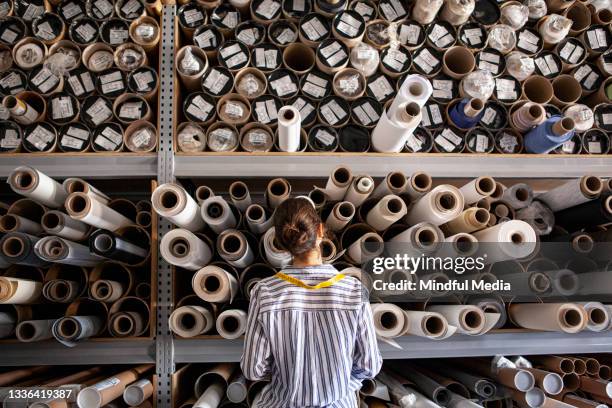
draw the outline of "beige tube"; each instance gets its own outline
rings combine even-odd
[[[225,270],[217,266],[209,265],[199,270],[193,277],[192,286],[196,295],[207,302],[218,303],[226,303],[231,301],[238,292],[238,282],[235,277]]]
[[[596,378],[592,378],[585,376],[580,376],[580,389],[585,392],[595,395],[599,398],[608,399],[612,398],[612,382]]]
[[[216,110],[220,119],[226,123],[234,125],[242,125],[247,123],[251,115],[250,101],[245,96],[235,93],[230,93],[221,97],[217,103]]]
[[[490,214],[486,209],[474,207],[472,207],[463,211],[460,215],[444,224],[440,225],[440,227],[447,237],[448,236],[460,233],[469,233],[486,228],[490,218]]]
[[[326,195],[330,201],[339,201],[343,199],[353,179],[352,171],[348,167],[342,166],[337,166],[331,173],[329,177],[324,191]]]
[[[564,402],[578,408],[603,408],[607,407],[607,405],[594,401],[571,394],[568,393],[563,396],[563,402]]]
[[[419,222],[426,221],[438,226],[447,222],[459,216],[464,207],[464,201],[462,193],[456,187],[449,185],[441,185],[436,187],[417,201],[410,209],[405,219],[406,222],[413,225]]]
[[[408,180],[406,176],[401,172],[390,172],[380,184],[376,188],[372,194],[372,197],[382,197],[386,195],[391,194],[399,195],[403,193],[407,188],[408,184]]]
[[[266,210],[261,205],[257,204],[253,204],[249,206],[245,212],[245,217],[247,225],[250,231],[256,234],[262,234],[268,230],[272,225],[273,219],[267,215]]]
[[[90,295],[92,299],[107,303],[112,303],[116,301],[120,298],[125,295],[127,287],[125,283],[113,280],[107,279],[101,279],[97,280],[92,280],[90,287]]]
[[[75,219],[98,228],[115,231],[122,227],[131,225],[132,221],[107,206],[92,198],[84,193],[71,193],[66,200],[65,206],[69,216]]]
[[[578,101],[582,93],[582,88],[579,82],[571,75],[561,75],[554,78],[552,82],[553,92],[553,96],[551,100],[551,103],[561,108],[563,108]]]
[[[245,333],[247,324],[247,314],[245,311],[238,309],[231,309],[223,312],[218,316],[216,323],[217,332],[218,332],[220,336],[226,339],[237,339]]]
[[[135,407],[139,406],[144,403],[147,399],[151,397],[154,390],[153,385],[150,380],[144,378],[131,384],[126,387],[123,393],[123,398],[126,404]]]
[[[476,64],[474,56],[472,52],[468,48],[460,46],[453,46],[445,51],[443,57],[443,72],[454,79],[461,79],[469,73],[474,70]]]
[[[471,335],[480,334],[483,330],[485,326],[485,318],[484,313],[479,307],[468,305],[438,305],[434,306],[429,306],[426,310],[442,314],[450,324],[457,327],[458,332]]]
[[[360,237],[347,248],[347,256],[353,261],[360,264],[364,263],[368,260],[379,255],[383,250],[383,239],[377,233],[369,232]],[[368,245],[375,246],[375,249],[370,247],[364,247],[364,245]]]
[[[493,178],[488,176],[482,176],[475,179],[461,187],[460,191],[464,198],[465,205],[469,205],[473,204],[486,197],[490,196],[494,193],[495,189],[495,182]]]
[[[30,70],[43,63],[47,56],[48,52],[47,46],[37,39],[30,37],[25,37],[17,42],[13,47],[12,56],[13,54],[13,59],[16,65],[25,70]]]
[[[201,306],[193,305],[185,305],[174,310],[171,314],[169,320],[169,324],[171,331],[183,338],[189,338],[205,334],[211,330],[215,324],[215,320],[211,310]]]
[[[198,205],[201,205],[203,201],[215,195],[213,190],[208,186],[204,185],[197,187],[195,193],[195,197],[197,201]]]
[[[205,224],[200,215],[200,208],[196,202],[180,185],[173,183],[166,183],[157,187],[152,194],[151,201],[156,213],[163,217],[168,219],[173,223],[182,228],[192,231],[198,231],[204,228]]]
[[[99,408],[116,399],[121,397],[127,385],[136,381],[144,374],[151,370],[154,365],[141,365],[129,370],[127,370],[91,386],[83,389],[77,394],[77,404],[79,408]]]
[[[542,76],[536,75],[532,75],[523,82],[522,91],[522,98],[540,104],[547,104],[553,97],[553,87],[550,80]]]
[[[357,208],[367,199],[374,190],[374,181],[370,176],[366,175],[362,175],[354,177],[352,182],[349,187],[344,198],[345,200],[350,202]]]
[[[408,182],[406,189],[406,193],[412,200],[416,200],[430,191],[431,191],[433,185],[431,176],[429,174],[422,172],[415,172],[409,177]]]
[[[94,199],[106,205],[110,202],[110,198],[104,193],[97,189],[87,182],[82,179],[78,178],[67,178],[62,184],[64,188],[68,194],[79,192],[84,193]]]
[[[572,26],[570,29],[570,35],[574,37],[578,36],[582,32],[588,28],[591,24],[591,13],[589,9],[586,4],[580,1],[575,1],[570,7],[566,9],[563,15],[571,20],[572,20]]]
[[[412,10],[412,18],[421,24],[426,25],[432,23],[444,2],[441,0],[416,0],[416,1]]]
[[[291,186],[287,180],[283,178],[276,178],[269,182],[265,192],[266,200],[269,206],[273,209],[277,207],[290,196],[291,190]]]
[[[85,48],[82,53],[82,63],[87,69],[95,73],[99,73],[113,66],[114,62],[114,51],[110,46],[103,43],[93,43]]]
[[[235,228],[239,223],[239,219],[237,219],[229,204],[220,196],[214,196],[204,201],[201,206],[200,211],[201,216],[204,221],[216,234],[220,234],[225,230]]]
[[[398,195],[390,194],[383,197],[368,213],[366,217],[366,222],[373,227],[376,231],[380,232],[386,229],[391,225],[400,220],[407,212],[407,207],[403,200]]]
[[[512,321],[517,325],[521,327],[535,330],[548,331],[560,331],[568,333],[576,333],[583,330],[586,326],[586,313],[583,307],[569,303],[550,303],[548,304],[513,304],[509,306],[509,315]]]
[[[226,229],[217,238],[216,248],[219,255],[229,264],[237,268],[244,268],[250,265],[254,260],[255,255],[250,247],[246,236],[241,232],[236,230]]]
[[[133,122],[125,129],[124,136],[124,144],[129,151],[140,153],[153,151],[157,146],[157,138],[158,140],[156,126],[146,120],[138,120]]]
[[[178,50],[176,54],[175,67],[179,77],[184,86],[190,91],[195,91],[201,87],[201,79],[208,66],[208,59],[205,52],[201,48],[191,45],[187,45]]]
[[[151,52],[155,50],[161,38],[161,30],[158,22],[155,18],[148,16],[141,16],[130,23],[129,32],[130,37],[134,43],[139,45],[147,52]]]
[[[526,132],[535,126],[543,122],[546,118],[546,114],[543,105],[534,103],[528,102],[523,104],[512,113],[509,120],[511,127],[521,133],[525,133]],[[517,104],[521,104],[523,102],[517,102]]]
[[[456,332],[456,328],[449,326],[449,325],[446,319],[442,314],[428,311],[420,311],[404,310],[407,322],[404,327],[403,335],[415,335],[420,337],[424,337],[437,340],[447,338],[454,334]]]
[[[586,102],[589,106],[594,107],[601,103],[611,103],[612,99],[608,95],[606,90],[612,88],[612,77],[608,76],[603,82],[598,90],[593,95],[589,96]]]
[[[534,377],[537,386],[543,390],[549,395],[556,395],[560,394],[563,390],[563,380],[561,376],[556,373],[552,373],[547,371],[535,368],[528,368],[524,367],[523,369],[530,372]]]
[[[244,212],[250,206],[252,202],[249,191],[248,186],[244,182],[240,181],[236,181],[231,184],[228,191],[232,202],[240,211]]]
[[[283,52],[283,62],[286,67],[297,75],[304,75],[314,67],[315,63],[315,53],[312,48],[304,44],[297,42],[288,45]]]
[[[348,201],[343,201],[335,204],[325,222],[326,228],[331,231],[337,232],[341,230],[348,225],[353,218],[356,210],[354,205]]]

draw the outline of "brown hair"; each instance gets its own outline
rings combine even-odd
[[[315,249],[318,235],[319,228],[322,222],[312,203],[307,198],[291,198],[282,202],[276,209],[274,217],[275,233],[275,237],[279,244],[293,255],[298,256],[311,250]]]

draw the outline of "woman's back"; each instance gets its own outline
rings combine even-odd
[[[316,285],[334,278],[338,271],[329,265],[284,269],[285,276],[264,279],[254,289],[252,294],[242,367],[246,377],[253,380],[268,379],[272,382],[263,390],[256,406],[269,408],[318,407],[357,407],[356,394],[363,379],[372,377],[378,373],[382,362],[377,346],[367,294],[357,279],[346,277],[314,290]]]

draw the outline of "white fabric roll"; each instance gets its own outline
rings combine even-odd
[[[17,339],[21,342],[35,342],[53,338],[52,328],[56,319],[50,319],[48,320],[34,320],[24,321],[18,324],[15,332]]]
[[[406,77],[390,107],[387,111],[394,115],[398,110],[401,104],[408,102],[416,102],[419,106],[423,107],[433,92],[433,88],[429,80],[421,75],[413,74]]]
[[[438,226],[447,222],[458,216],[463,211],[464,201],[462,194],[457,188],[451,185],[439,185],[419,199],[409,210],[405,220],[408,224],[414,224],[425,221]]]
[[[41,298],[43,285],[41,282],[30,280],[4,276],[0,278],[0,304],[27,304],[36,303]]]
[[[224,395],[224,385],[219,381],[208,386],[206,389],[193,405],[193,408],[218,408],[222,399]]]
[[[351,184],[353,177],[350,169],[344,166],[337,166],[331,173],[327,181],[324,191],[329,201],[338,201],[342,200]]]
[[[374,324],[377,335],[384,338],[392,338],[401,336],[407,324],[407,317],[399,306],[389,303],[377,303],[371,305]]]
[[[204,267],[211,261],[213,254],[208,244],[204,241],[200,239],[193,233],[185,229],[175,229],[163,235],[160,244],[160,252],[163,258],[170,264],[189,270],[198,270]]]
[[[46,212],[41,219],[42,227],[47,234],[55,235],[72,241],[81,241],[87,238],[90,230],[90,226],[78,220],[72,218],[63,212],[56,210]]]
[[[381,254],[383,250],[383,239],[377,233],[369,232],[366,233],[349,246],[346,253],[353,261],[362,264],[368,260]],[[364,242],[378,243],[376,251],[372,253],[367,252],[363,250],[362,246]]]
[[[194,305],[186,305],[176,309],[170,314],[169,323],[170,330],[179,336],[185,338],[193,337],[207,333],[212,329],[215,323],[213,314],[205,307]],[[187,327],[182,323],[182,319],[186,316],[190,316],[193,320],[194,324],[190,327]]]
[[[13,172],[9,175],[8,182],[13,191],[19,194],[32,199],[42,204],[51,208],[60,208],[63,206],[68,194],[62,185],[38,170],[27,166],[20,166],[13,170]]]
[[[483,177],[479,177],[472,180],[460,188],[461,193],[464,197],[465,206],[473,204],[477,202],[481,199],[490,196],[493,192],[495,188],[495,181],[490,177],[487,176]],[[489,190],[485,189],[490,186]]]
[[[386,249],[395,251],[392,252],[411,254],[414,256],[418,256],[436,251],[440,245],[440,243],[444,241],[444,236],[441,230],[436,226],[427,222],[422,222],[414,225],[390,239],[390,242],[396,243],[396,244]],[[403,244],[401,248],[397,248],[399,243]]]
[[[370,195],[374,189],[374,180],[370,176],[366,175],[361,175],[354,178],[345,195],[344,200],[352,203],[355,207],[359,207]]]
[[[133,224],[133,222],[113,209],[90,197],[83,193],[71,193],[66,201],[67,212],[70,216],[75,219],[97,228],[115,231],[123,227],[128,226]]]
[[[200,210],[201,216],[205,223],[217,234],[219,234],[225,230],[235,228],[237,224],[237,221],[228,203],[220,196],[213,196],[203,201]]]
[[[247,225],[250,231],[258,235],[262,234],[268,230],[273,224],[273,216],[268,217],[265,210],[261,205],[257,204],[253,204],[245,211],[245,217]]]
[[[281,151],[288,152],[294,152],[298,151],[300,146],[301,118],[299,110],[289,104],[288,106],[283,106],[278,112],[278,146]]]
[[[216,323],[216,327],[217,331],[223,338],[230,339],[234,339],[238,338],[244,334],[246,330],[247,320],[247,313],[240,309],[232,309],[222,312],[218,317]],[[227,330],[224,326],[224,324],[227,319],[235,320],[237,324],[235,330],[231,332]]]
[[[392,194],[390,194],[383,197],[368,213],[366,217],[366,222],[378,232],[383,231],[406,215],[407,211],[406,205],[400,197]]]
[[[218,236],[216,245],[217,251],[224,260],[231,265],[237,268],[244,268],[253,263],[255,256],[246,237],[242,232],[235,230],[225,230]]]
[[[104,328],[104,323],[98,316],[66,316],[55,321],[52,329],[54,338],[61,343],[69,347],[73,347],[76,346],[78,341],[87,339],[100,333]],[[65,320],[71,320],[78,328],[75,336],[66,337],[61,334],[59,329]]]
[[[422,115],[421,111],[413,118],[409,121],[401,121],[398,118],[399,113],[394,114],[388,111],[384,111],[381,115],[380,119],[372,133],[371,140],[372,146],[377,152],[394,153],[398,153],[403,150],[409,137],[419,125],[421,121]],[[402,104],[398,109],[405,109],[406,104]]]
[[[192,286],[196,295],[207,302],[216,303],[224,303],[231,302],[238,292],[238,281],[232,274],[217,266],[209,265],[199,270],[193,277]]]
[[[590,302],[580,302],[586,311],[588,315],[587,329],[595,332],[599,332],[607,330],[611,323],[611,318],[610,311],[606,307],[606,306],[599,302],[592,301]],[[594,316],[599,316],[595,321],[593,318]]]
[[[40,258],[47,261],[63,264],[79,266],[92,267],[105,260],[104,257],[91,253],[89,247],[84,245],[80,244],[55,236],[49,236],[41,238],[35,245],[34,250],[36,255]]]
[[[457,327],[457,332],[464,334],[476,335],[481,334],[485,326],[485,316],[483,311],[478,307],[470,305],[435,305],[427,307],[427,311],[439,313],[443,315],[450,325]]]
[[[327,229],[331,231],[337,232],[341,230],[349,224],[355,214],[355,206],[349,201],[343,201],[335,204],[327,218],[325,224]]]
[[[68,193],[78,192],[82,192],[97,200],[106,205],[110,202],[110,198],[107,195],[80,178],[69,178],[63,181],[63,186]]]
[[[246,184],[240,181],[238,181],[231,184],[229,190],[231,202],[242,212],[246,211],[246,210],[252,203],[252,202],[249,190]]]
[[[273,267],[278,268],[283,268],[291,263],[292,259],[292,256],[290,252],[277,248],[274,244],[275,235],[275,231],[274,226],[264,233],[263,240],[263,245],[266,259]]]
[[[472,233],[481,244],[481,248],[487,255],[487,263],[499,262],[505,260],[526,258],[536,250],[537,244],[537,237],[534,229],[528,223],[518,220],[511,220],[480,231]]]
[[[196,202],[180,185],[172,183],[166,183],[157,187],[153,193],[151,199],[153,208],[161,216],[168,219],[177,226],[194,232],[203,229],[205,225],[204,221],[200,215],[200,208]]]
[[[406,193],[410,198],[412,200],[417,200],[428,192],[432,190],[432,179],[430,175],[426,173],[422,172],[415,172],[409,177],[408,182],[406,188]]]
[[[405,310],[403,311],[406,316],[406,324],[402,334],[405,335],[407,334],[437,340],[445,339],[453,335],[458,329],[454,326],[450,326],[444,316],[440,313],[425,311],[419,311]]]

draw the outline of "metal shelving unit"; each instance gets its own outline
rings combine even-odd
[[[612,168],[612,156],[576,156],[550,155],[545,157],[526,155],[505,155],[397,154],[382,154],[370,153],[366,154],[344,153],[325,154],[307,153],[298,154],[276,153],[262,153],[189,155],[178,153],[175,158],[175,177],[277,177],[281,168],[283,177],[327,177],[333,168],[340,164],[348,165],[355,174],[366,173],[374,177],[383,177],[391,171],[402,171],[408,175],[416,171],[424,171],[435,177],[476,177],[485,174],[495,177],[522,178],[564,178],[579,177],[585,174],[608,177]]]

